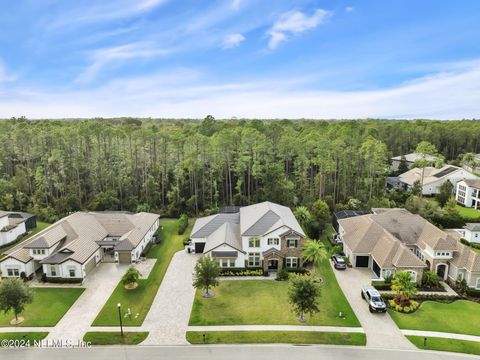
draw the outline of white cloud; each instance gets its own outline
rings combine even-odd
[[[355,8],[351,6],[347,6],[345,9],[346,12],[352,12],[356,9]]]
[[[233,9],[238,10],[240,8],[242,1],[243,0],[232,0],[232,5]]]
[[[118,79],[90,91],[82,90],[59,92],[47,92],[13,88],[0,95],[0,118],[24,115],[31,118],[97,117],[134,116],[147,117],[202,118],[209,113],[218,118],[229,118],[233,116],[249,118],[312,118],[321,119],[344,118],[432,118],[441,119],[480,118],[480,64],[473,64],[463,68],[444,71],[390,88],[377,90],[351,91],[299,90],[299,84],[286,78],[272,81],[268,79],[245,83],[205,84],[207,76],[194,71],[176,69],[170,72],[137,78]]]
[[[236,34],[231,34],[227,35],[224,37],[223,46],[224,49],[228,49],[238,47],[242,41],[243,42],[245,38],[242,34],[238,33],[234,33]]]
[[[3,63],[4,62],[0,61],[0,83],[5,82],[11,82],[16,80],[17,78],[16,76],[8,71],[6,67]]]
[[[76,79],[77,83],[90,83],[106,65],[113,63],[121,63],[127,60],[138,58],[146,58],[166,55],[172,52],[171,50],[159,49],[155,48],[149,43],[133,43],[129,44],[108,48],[98,50],[92,53],[91,58],[92,64],[85,69]]]
[[[276,48],[280,42],[284,41],[288,38],[288,34],[297,34],[316,27],[327,19],[333,13],[322,9],[318,9],[310,16],[309,16],[298,10],[291,11],[281,14],[270,30],[266,33],[270,36],[269,44],[269,48],[272,49]]]

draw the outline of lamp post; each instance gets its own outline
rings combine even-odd
[[[122,317],[121,312],[121,304],[119,303],[117,304],[118,310],[119,318],[121,334],[122,338],[124,336],[123,329]]]

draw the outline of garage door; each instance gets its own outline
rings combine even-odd
[[[373,263],[373,270],[375,274],[379,277],[380,277],[381,270],[379,266],[374,259],[372,259]]]
[[[95,256],[89,260],[85,265],[85,274],[88,274],[94,267],[95,269],[96,264],[96,260]]]
[[[118,253],[119,257],[119,263],[131,263],[131,253],[129,252],[120,252]]]
[[[205,243],[195,243],[195,252],[198,253],[203,253],[205,245]]]
[[[369,261],[369,256],[356,256],[356,261],[355,266],[358,267],[368,267]]]

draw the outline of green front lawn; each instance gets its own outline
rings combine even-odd
[[[83,292],[85,288],[33,288],[34,293],[33,302],[25,307],[25,311],[19,315],[26,320],[17,326],[23,327],[38,326],[55,326],[58,322]],[[4,314],[3,311],[0,315],[0,327],[11,327],[10,322],[14,317],[13,313]]]
[[[347,345],[366,345],[366,336],[362,333],[315,332],[283,331],[222,331],[200,332],[190,331],[186,333],[186,340],[192,344],[239,344],[243,343],[247,344],[264,343],[282,343],[305,344],[324,344]],[[205,342],[202,335],[205,334]]]
[[[7,332],[3,333],[0,333],[0,341],[7,340],[20,341],[24,340],[30,342],[30,346],[34,347],[34,341],[39,341],[45,338],[48,334],[48,332]]]
[[[424,336],[406,336],[417,348],[422,349],[441,351],[456,352],[470,354],[480,355],[480,342],[460,340],[451,339],[434,337],[428,337],[426,346],[424,346]]]
[[[90,345],[136,345],[144,341],[147,337],[149,333],[147,332],[124,332],[124,337],[121,336],[120,332],[87,332],[84,336],[83,341],[92,343]]]
[[[406,329],[432,331],[454,333],[480,336],[480,304],[471,301],[463,300],[458,300],[449,304],[430,301],[423,302],[416,312],[408,314],[401,313],[391,310],[388,311],[400,329]]]
[[[476,210],[477,209],[471,208],[463,207],[457,204],[456,207],[460,214],[463,218],[479,218],[480,216],[480,211]]]
[[[292,311],[287,296],[288,282],[283,282],[268,280],[246,280],[242,281],[221,281],[219,286],[213,290],[216,294],[215,298],[206,299],[201,297],[200,291],[197,291],[192,309],[190,320],[190,325],[252,325],[256,324],[273,325],[301,325]],[[320,266],[319,273],[324,282],[321,286],[321,296],[319,302],[320,312],[308,319],[305,325],[344,326],[356,327],[360,325],[338,284],[329,264],[329,260],[324,260]],[[343,318],[339,318],[339,311],[343,314]]]
[[[174,254],[184,248],[182,241],[189,233],[193,224],[191,219],[189,225],[184,235],[177,235],[177,219],[161,219],[160,224],[163,228],[160,233],[162,243],[158,245],[154,245],[149,252],[147,257],[152,258],[156,258],[157,260],[148,278],[139,280],[139,286],[133,290],[126,290],[121,282],[117,286],[114,291],[93,323],[92,326],[113,326],[118,325],[118,313],[117,304],[121,303],[123,309],[130,308],[133,315],[132,318],[124,318],[124,326],[138,326],[142,324],[148,312],[172,258]],[[139,316],[135,318],[137,312]]]

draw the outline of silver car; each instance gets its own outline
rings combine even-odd
[[[369,309],[371,313],[376,312],[382,312],[382,313],[386,312],[386,305],[383,299],[380,294],[373,286],[369,285],[362,287],[361,292],[361,294],[362,298],[366,300],[369,306]]]

